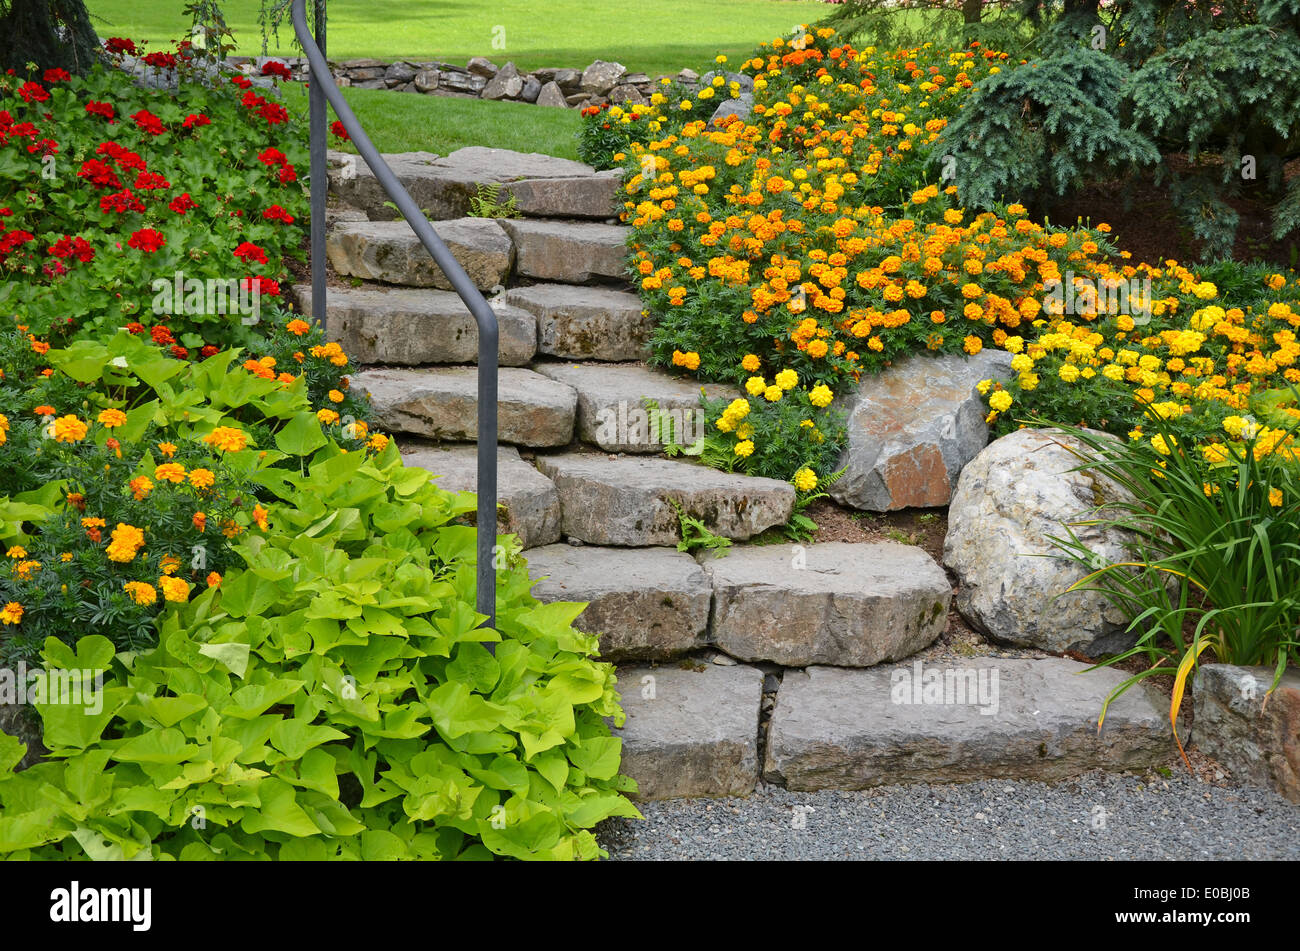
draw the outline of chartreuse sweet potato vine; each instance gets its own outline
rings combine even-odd
[[[473,507],[470,495],[439,491],[424,470],[404,468],[394,445],[375,456],[343,452],[330,442],[305,461],[305,476],[271,468],[260,474],[282,501],[271,506],[268,527],[233,547],[241,563],[220,584],[160,617],[157,647],[121,653],[103,636],[82,637],[73,648],[51,637],[42,657],[48,668],[106,671],[98,706],[36,702],[50,758],[22,772],[12,772],[24,749],[17,740],[0,734],[0,853],[15,858],[153,858],[202,859],[591,858],[601,854],[590,828],[609,816],[637,816],[618,772],[621,741],[611,737],[603,716],[620,718],[612,666],[591,660],[597,641],[570,626],[581,605],[536,603],[523,565],[501,571],[497,632],[481,628],[473,604],[473,529],[452,522]],[[497,641],[495,657],[482,645]]]

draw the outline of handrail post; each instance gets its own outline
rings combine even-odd
[[[326,154],[326,98],[323,86],[313,70],[309,74],[309,134],[311,190],[311,230],[310,237],[312,261],[311,277],[312,293],[312,318],[325,332],[327,316],[326,260],[326,225],[327,187],[317,187],[317,182],[326,183],[328,178]],[[324,57],[326,48],[326,21],[325,10],[326,0],[314,0],[315,36],[316,44]]]
[[[486,616],[486,626],[496,628],[496,564],[499,327],[495,313],[375,147],[335,83],[323,53],[308,29],[305,11],[306,0],[293,0],[291,11],[295,33],[309,61],[312,99],[318,91],[325,97],[373,174],[474,317],[478,333],[478,409],[476,564],[476,611]],[[322,327],[327,292],[324,283],[324,211],[328,182],[324,172],[325,112],[310,110],[313,166],[311,180],[313,279],[313,311]],[[324,36],[323,16],[317,21],[322,41]],[[316,0],[318,13],[323,12],[324,0]],[[315,165],[319,143],[320,169]],[[494,654],[494,645],[488,642],[487,649]]]

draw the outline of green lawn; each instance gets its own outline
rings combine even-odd
[[[759,43],[825,16],[832,8],[814,0],[559,0],[494,0],[490,3],[454,0],[329,0],[328,53],[334,60],[363,57],[446,61],[459,64],[478,54],[501,64],[510,59],[524,70],[547,66],[580,68],[595,59],[617,60],[632,70],[654,75],[707,65],[718,52],[742,58]],[[120,35],[149,42],[155,50],[188,33],[189,21],[181,11],[182,0],[87,0],[101,36]],[[261,53],[261,38],[257,21],[260,0],[225,0],[222,6],[243,55]],[[293,32],[287,18],[272,54],[293,55]],[[494,47],[494,38],[504,35],[504,48]]]
[[[346,88],[342,92],[380,152],[430,151],[445,155],[461,147],[476,145],[548,154],[576,160],[576,135],[580,120],[577,110],[540,107],[529,104]],[[305,117],[306,97],[303,87],[296,84],[283,84],[287,104]],[[332,147],[339,148],[338,142],[331,140]]]

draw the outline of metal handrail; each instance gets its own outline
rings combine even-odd
[[[313,318],[325,328],[326,297],[325,274],[325,197],[327,192],[325,106],[327,99],[363,159],[474,317],[478,331],[478,361],[477,526],[476,610],[487,617],[487,626],[495,627],[496,588],[495,561],[497,494],[498,396],[498,322],[494,312],[370,140],[333,80],[325,55],[307,27],[305,0],[292,0],[293,27],[310,65],[311,223]],[[324,42],[324,21],[318,16],[318,38]],[[322,0],[317,1],[318,12],[325,6]]]

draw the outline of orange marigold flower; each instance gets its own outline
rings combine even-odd
[[[53,426],[54,439],[58,442],[74,443],[84,438],[88,430],[88,425],[74,415],[68,414],[55,420]]]
[[[144,535],[142,530],[128,524],[119,522],[113,531],[109,545],[105,551],[109,560],[125,563],[132,561],[144,544]]]
[[[236,452],[241,451],[247,446],[247,435],[242,431],[233,427],[219,426],[203,438],[204,442],[226,452]]]
[[[253,510],[252,516],[259,529],[265,532],[268,528],[267,516],[269,512],[258,503]]]
[[[24,614],[24,610],[20,603],[11,601],[5,604],[4,608],[0,612],[0,622],[7,626],[10,625],[16,625],[20,623]]]
[[[102,411],[97,418],[98,422],[109,429],[118,427],[124,425],[127,420],[126,414],[120,410],[111,408]]]
[[[123,586],[135,603],[144,606],[155,604],[157,598],[157,593],[153,586],[145,582],[133,581],[127,581]]]
[[[192,523],[199,532],[205,531],[206,523],[206,514],[201,511],[196,511],[192,517]]]
[[[132,492],[136,501],[146,499],[155,485],[148,477],[140,476],[130,480],[128,486]]]
[[[159,585],[166,601],[182,603],[188,601],[191,586],[184,579],[168,576],[159,577]]]
[[[211,487],[215,481],[215,475],[211,470],[204,468],[195,468],[189,474],[189,481],[192,486],[200,491]]]
[[[155,478],[164,481],[170,482],[174,484],[179,484],[185,481],[186,473],[183,465],[176,463],[164,463],[155,467]]]
[[[33,414],[37,416],[53,416],[57,411],[54,407],[47,405],[41,405],[33,408]]]
[[[168,442],[162,442],[157,444],[157,447],[164,456],[169,458],[173,456],[177,450],[177,446],[175,444]]]
[[[222,576],[217,572],[213,571],[208,574],[205,579],[207,587],[211,588],[219,586],[222,580]]]
[[[287,330],[291,333],[297,336],[301,336],[307,333],[310,329],[310,324],[300,319],[293,319],[287,325]]]

